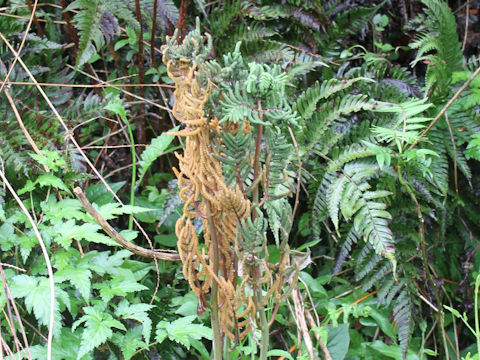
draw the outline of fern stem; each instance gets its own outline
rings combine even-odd
[[[475,286],[475,295],[474,299],[475,309],[475,328],[477,344],[477,353],[480,354],[480,327],[479,323],[478,304],[478,293],[480,285],[480,275],[478,275],[476,279]]]
[[[136,168],[136,159],[135,144],[132,130],[130,124],[127,119],[122,118],[127,128],[131,144],[132,162],[132,172],[130,192],[130,205],[133,206],[135,198],[134,197],[135,190]],[[129,230],[133,230],[133,214],[130,214],[129,219]]]
[[[142,84],[144,83],[144,75],[143,40],[143,28],[141,12],[140,4],[140,0],[135,0],[136,17],[140,27],[139,33],[138,48],[139,49],[138,54],[139,79],[139,83]],[[139,142],[143,144],[146,143],[146,123],[144,103],[142,101],[140,104],[140,125],[138,131],[138,136]],[[144,98],[144,90],[141,85],[139,88],[139,94],[141,98]],[[153,46],[153,40],[152,42],[152,48]]]
[[[432,275],[430,271],[426,252],[425,235],[424,220],[420,205],[410,184],[405,181],[402,174],[401,168],[399,165],[397,168],[398,178],[400,182],[405,188],[410,196],[415,205],[417,215],[419,222],[419,233],[421,250],[422,262],[427,280],[432,288],[435,296],[436,301],[439,314],[440,330],[443,342],[446,359],[449,360],[449,355],[447,341],[445,332],[444,327],[444,316],[443,307],[440,295],[436,286],[433,280]]]
[[[156,65],[155,56],[155,34],[156,30],[157,14],[158,0],[154,0],[153,3],[153,15],[152,22],[151,41],[150,39],[151,45],[151,57],[152,65],[155,69]]]
[[[210,234],[213,251],[213,256],[212,260],[213,266],[213,272],[215,276],[212,280],[211,303],[211,319],[213,334],[213,340],[214,360],[222,360],[222,342],[220,328],[218,300],[218,285],[217,280],[219,272],[219,251],[217,237],[210,206],[210,202],[206,199],[206,213]]]
[[[254,173],[253,176],[253,180],[254,184],[252,198],[254,205],[258,205],[259,201],[259,185],[258,181],[256,181],[259,175],[260,170],[259,169],[259,161],[261,146],[261,140],[263,129],[263,125],[258,123],[257,128],[257,134],[255,148],[253,168]],[[263,120],[263,112],[260,99],[257,99],[258,110],[259,118],[262,123]],[[256,214],[254,210],[251,217],[254,219]]]
[[[269,344],[269,325],[267,319],[262,296],[261,291],[261,287],[258,287],[256,295],[256,305],[258,309],[260,317],[261,335],[261,348],[259,360],[267,360],[267,355]]]

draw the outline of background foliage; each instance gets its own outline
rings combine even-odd
[[[206,117],[219,119],[219,132],[210,139],[228,187],[238,186],[258,210],[253,223],[239,222],[237,229],[242,256],[291,280],[295,272],[299,285],[263,304],[271,322],[267,356],[280,358],[380,359],[478,359],[478,311],[479,227],[480,95],[477,2],[413,1],[246,1],[82,0],[41,3],[34,1],[6,0],[0,7],[0,114],[0,255],[1,353],[10,358],[47,359],[51,314],[53,310],[52,359],[155,359],[210,358],[212,334],[210,317],[202,311],[206,304],[190,290],[180,262],[147,259],[121,247],[74,194],[73,189],[80,185],[96,212],[125,239],[145,249],[162,249],[161,254],[176,254],[175,222],[182,216],[183,202],[172,167],[179,167],[174,151],[184,151],[186,139],[179,136],[192,128],[179,125],[172,110],[174,86],[161,59],[163,55],[196,66],[199,86],[213,88],[205,107]],[[260,325],[227,351],[225,358],[256,358],[262,349]],[[292,273],[277,271],[285,254],[291,254]],[[204,234],[201,215],[192,224],[201,239]],[[256,147],[263,149],[254,165]],[[179,47],[186,35],[192,42]],[[23,211],[9,187],[18,195]]]

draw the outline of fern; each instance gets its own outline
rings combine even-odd
[[[65,11],[78,10],[78,12],[74,17],[74,23],[79,32],[80,38],[77,55],[76,67],[83,65],[98,51],[102,48],[106,41],[111,39],[115,31],[116,27],[112,26],[106,27],[104,16],[109,19],[110,24],[116,24],[116,17],[126,21],[131,26],[138,29],[139,25],[132,12],[122,0],[76,0],[67,7]],[[101,31],[106,29],[106,33]]]
[[[158,22],[164,29],[168,29],[168,22],[176,26],[179,16],[179,11],[175,4],[172,0],[157,0],[157,13],[153,15],[153,6],[154,0],[141,0],[141,4],[143,8],[145,8],[147,14],[152,14],[152,16],[156,16]]]
[[[140,157],[139,166],[139,170],[138,179],[137,183],[140,183],[145,175],[149,168],[156,159],[162,155],[168,152],[167,150],[174,138],[172,135],[168,135],[168,133],[162,133],[161,135],[153,139],[150,145],[148,145],[142,153]],[[171,129],[175,132],[178,128],[178,127]]]
[[[427,7],[425,11],[429,20],[429,31],[421,32],[410,46],[415,49],[418,49],[417,55],[412,65],[416,64],[420,61],[425,61],[429,63],[426,76],[426,92],[433,92],[432,96],[442,98],[449,95],[450,90],[447,86],[450,84],[452,73],[460,67],[462,62],[462,57],[461,44],[458,38],[456,21],[454,16],[448,7],[448,3],[443,0],[422,0],[422,3]],[[433,54],[427,54],[432,51],[436,52]]]

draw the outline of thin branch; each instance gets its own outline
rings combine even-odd
[[[455,189],[457,196],[459,192],[458,187],[458,180],[457,159],[457,150],[453,132],[448,118],[448,114],[446,112],[445,115],[445,119],[447,124],[451,139],[453,148],[454,168],[454,175]]]
[[[120,88],[116,85],[111,84],[108,82],[95,77],[85,72],[78,69],[76,69],[72,66],[68,64],[65,65],[70,68],[72,68],[71,69],[80,73],[97,81],[101,84],[108,84],[108,86],[118,90],[126,94],[127,95],[140,100],[144,101],[149,104],[158,108],[171,112],[171,109],[168,108],[160,105],[150,100],[141,97],[137,95],[126,90]],[[132,85],[138,86],[138,84],[134,84]]]
[[[147,258],[154,258],[159,260],[172,261],[180,261],[181,259],[179,254],[173,253],[168,253],[160,251],[148,249],[139,246],[128,241],[113,228],[92,205],[87,198],[80,187],[75,187],[73,191],[85,209],[112,239],[124,248],[140,256]]]
[[[469,7],[470,7],[468,2],[467,1],[466,16],[465,32],[462,47],[462,53],[465,49],[468,37],[469,18]]]
[[[16,193],[8,180],[0,169],[0,176],[3,182],[9,190],[16,201],[24,213],[27,217],[36,235],[38,240],[44,257],[49,279],[50,291],[50,305],[49,324],[49,328],[47,346],[47,360],[51,360],[52,352],[53,329],[54,325],[55,293],[54,277],[52,268],[50,260],[47,249],[43,240],[33,219],[23,203]]]
[[[103,83],[95,84],[76,84],[54,83],[43,83],[39,82],[38,85],[43,86],[56,87],[79,88],[97,88],[120,87],[159,87],[174,88],[174,86],[166,84],[154,83],[141,83],[137,84],[133,83],[111,84],[107,82]],[[15,81],[6,81],[6,85],[30,85],[34,86],[38,84],[33,82]]]
[[[31,15],[28,23],[20,45],[18,51],[11,51],[14,55],[14,59],[5,77],[5,78],[0,87],[0,93],[2,92],[6,84],[5,82],[8,81],[9,77],[15,66],[17,61],[18,61],[22,50],[26,40],[28,34],[31,27],[32,22],[34,18],[36,9],[39,0],[35,0],[35,2],[31,10]]]
[[[455,94],[447,103],[429,125],[420,135],[416,141],[409,147],[409,150],[412,150],[421,140],[421,138],[425,136],[447,110],[459,96],[469,85],[475,78],[480,72],[480,66],[472,75],[462,86]]]
[[[18,123],[23,133],[32,147],[34,151],[37,155],[42,155],[42,154],[38,147],[30,135],[23,122],[16,106],[7,88],[6,87],[4,91],[10,105]],[[43,165],[44,170],[48,173],[51,170],[45,165]]]
[[[138,45],[139,50],[138,53],[139,82],[140,83],[144,82],[144,57],[143,50],[144,52],[143,43],[143,27],[141,11],[140,4],[140,0],[135,0],[135,8],[137,20],[139,23],[140,27]],[[144,116],[145,111],[145,107],[142,102],[140,105],[140,115],[141,117],[139,122],[138,133],[139,143],[146,143],[146,120]],[[144,91],[143,87],[139,87],[139,91],[140,97],[144,98]]]

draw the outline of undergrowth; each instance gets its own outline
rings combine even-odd
[[[0,195],[1,357],[35,359],[181,359],[185,358],[220,359],[269,358],[380,359],[478,358],[478,330],[469,325],[478,319],[477,299],[479,214],[480,100],[479,60],[458,25],[469,15],[469,3],[455,11],[443,0],[412,1],[409,11],[402,2],[354,1],[169,1],[79,0],[55,3],[5,1],[0,14],[0,114]],[[392,16],[400,7],[402,17]]]

